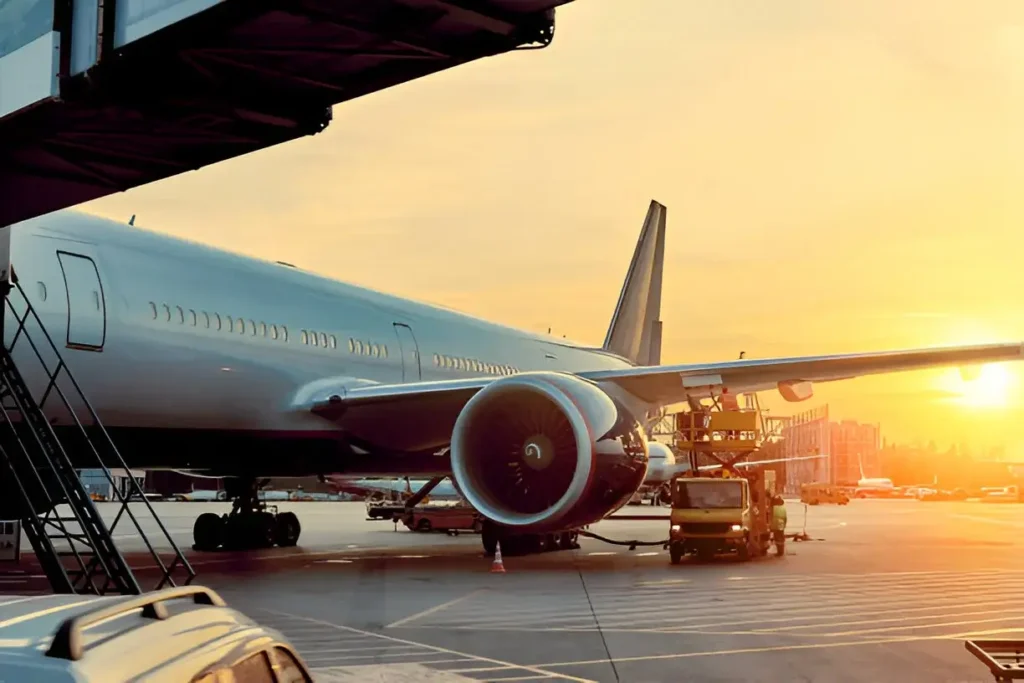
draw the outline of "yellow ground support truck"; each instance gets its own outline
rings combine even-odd
[[[765,472],[751,472],[742,477],[713,476],[679,477],[673,481],[669,547],[672,564],[678,564],[685,555],[694,555],[702,559],[709,559],[719,554],[734,553],[742,560],[768,553],[771,543],[771,499],[774,494],[774,472],[768,472],[771,486],[766,487]]]

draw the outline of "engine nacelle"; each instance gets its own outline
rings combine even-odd
[[[641,424],[624,406],[593,383],[572,375],[550,372],[522,373],[496,380],[467,401],[455,424],[450,451],[453,479],[469,503],[485,517],[498,524],[531,532],[564,530],[593,523],[625,504],[646,478],[649,446]]]

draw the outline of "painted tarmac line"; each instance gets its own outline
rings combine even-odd
[[[477,589],[457,598],[444,602],[422,611],[398,620],[387,625],[385,628],[396,628],[420,619],[458,604],[486,591],[486,589]]]
[[[955,513],[951,513],[947,516],[956,518],[993,524],[1015,527],[1024,527],[1024,523],[1020,520],[1008,520],[1004,519],[983,517],[966,514]]]
[[[545,663],[532,665],[541,668],[558,668],[605,664],[609,664],[613,661],[617,664],[646,661],[668,660],[732,655],[833,648],[940,640],[957,640],[957,636],[941,635],[943,636],[914,636],[896,637],[828,643],[815,643],[714,650],[671,654],[624,657],[618,657],[613,660],[601,659]]]
[[[545,670],[543,668],[531,665],[521,665],[497,659],[475,655],[437,646],[417,642],[376,633],[292,613],[264,608],[259,608],[264,612],[303,621],[320,624],[332,628],[362,635],[371,636],[406,645],[416,645],[423,648],[450,655],[467,658],[514,669],[519,669],[533,673],[576,683],[597,683],[592,680]]]

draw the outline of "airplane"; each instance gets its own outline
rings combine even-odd
[[[888,496],[893,494],[895,490],[894,484],[890,478],[878,477],[866,477],[864,471],[862,457],[858,453],[858,460],[860,475],[855,492],[855,495],[860,498],[871,496]]]
[[[498,542],[566,545],[574,532],[624,506],[647,477],[651,450],[646,431],[665,406],[721,394],[777,390],[787,402],[813,397],[813,384],[881,373],[1023,359],[1024,345],[1012,343],[806,357],[737,360],[690,364],[662,364],[660,306],[667,208],[651,201],[603,345],[588,346],[483,320],[466,314],[337,281],[285,264],[251,258],[72,210],[56,212],[10,227],[10,266],[104,426],[132,468],[180,470],[224,478],[231,515],[201,514],[193,524],[194,548],[216,550],[228,534],[257,546],[297,544],[302,527],[295,513],[270,514],[262,508],[257,493],[261,478],[315,476],[449,476],[465,498],[486,520],[481,536],[485,552],[492,554]],[[12,357],[31,387],[47,380],[34,366],[28,345],[18,345]],[[70,428],[67,414],[54,408],[48,416],[58,435]],[[73,453],[75,467],[94,466]]]

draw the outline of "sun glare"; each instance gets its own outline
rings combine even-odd
[[[970,408],[1000,408],[1008,406],[1012,398],[1012,392],[1015,378],[1012,372],[1004,365],[994,365],[990,364],[961,371],[955,369],[944,378],[943,388],[957,395],[951,400],[955,404]]]

